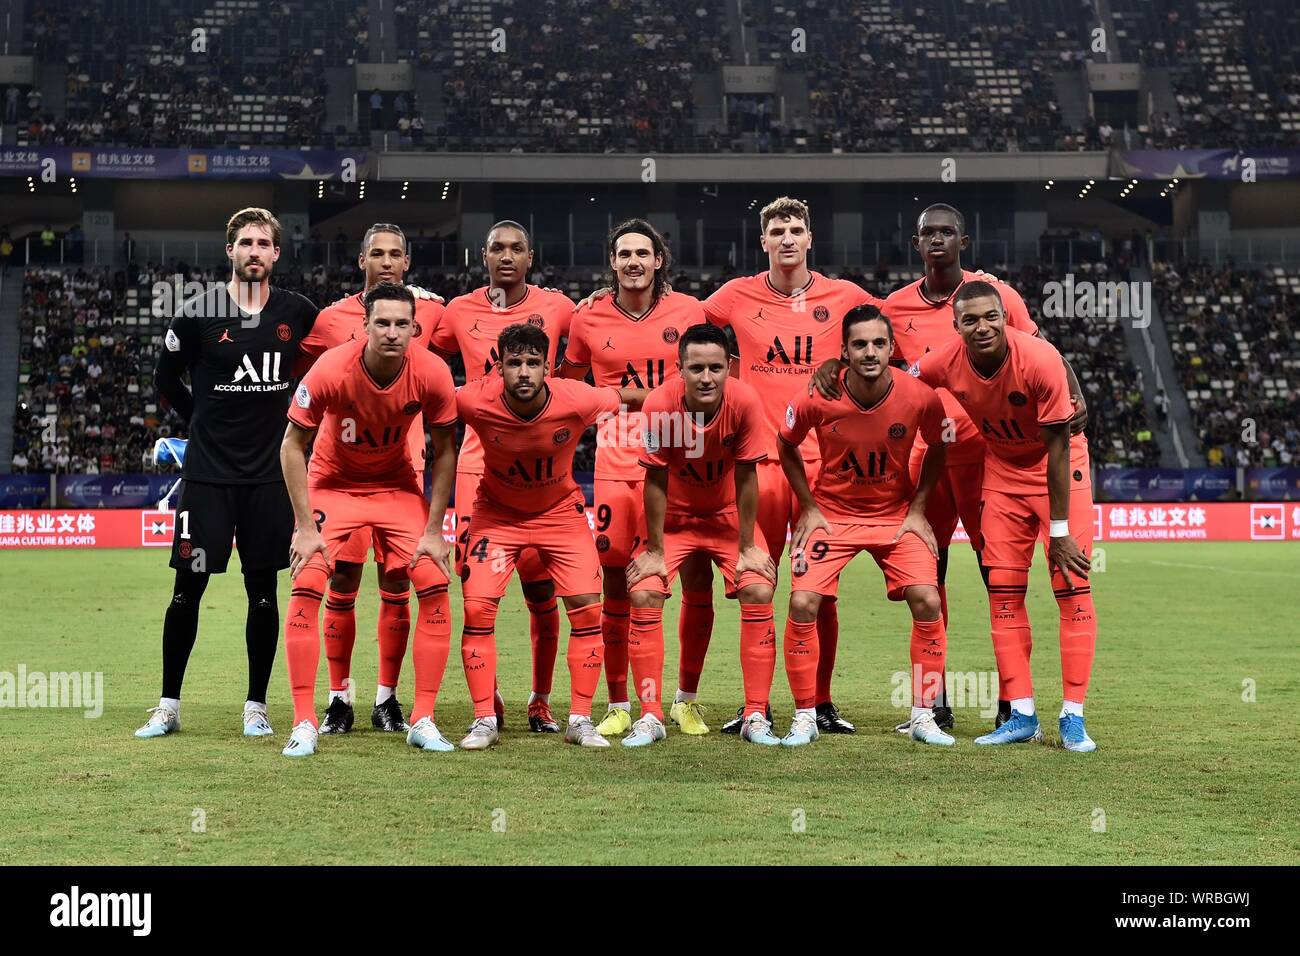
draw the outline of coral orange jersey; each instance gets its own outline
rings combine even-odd
[[[811,430],[817,432],[823,458],[813,491],[817,504],[829,520],[860,524],[899,523],[906,515],[915,490],[910,476],[909,457],[918,433],[932,443],[941,442],[944,410],[936,391],[898,368],[886,367],[892,382],[886,395],[870,407],[864,407],[850,394],[844,381],[849,372],[841,372],[841,398],[828,401],[818,393],[801,395],[788,407],[780,439],[797,447]]]
[[[367,337],[364,328],[365,310],[362,292],[343,298],[321,310],[311,331],[301,344],[301,350],[308,359],[308,366],[328,350],[352,341],[363,340]],[[412,350],[428,350],[432,332],[442,319],[444,308],[439,302],[417,298],[415,313],[417,327],[408,347]],[[425,463],[425,436],[423,418],[418,414],[408,428],[408,450],[413,468],[419,476],[423,476]],[[317,436],[313,454],[319,454],[336,440],[332,432],[321,431]]]
[[[987,446],[984,474],[984,490],[1022,495],[1047,494],[1046,449],[1039,437],[1040,425],[1068,423],[1074,412],[1061,355],[1049,342],[1014,329],[1005,329],[1008,351],[1002,365],[987,379],[972,366],[965,343],[959,339],[923,356],[911,369],[927,385],[949,389],[976,424]],[[1082,435],[1071,438],[1071,466],[1087,474],[1087,447]]]
[[[446,354],[458,353],[462,356],[467,382],[473,382],[492,372],[499,357],[496,348],[499,334],[509,325],[526,322],[542,329],[549,338],[548,363],[553,372],[560,339],[568,334],[574,303],[566,295],[527,284],[524,296],[514,305],[502,308],[495,307],[487,286],[453,299],[447,306],[441,321],[434,330],[431,341],[432,347]],[[467,428],[458,458],[457,473],[484,474],[484,455],[479,436],[473,428]]]
[[[685,382],[679,377],[649,393],[643,406],[646,422],[640,464],[645,468],[661,468],[669,470],[667,516],[707,517],[736,511],[734,468],[736,463],[753,463],[766,459],[767,438],[762,404],[755,389],[742,381],[727,379],[720,408],[706,424],[700,414],[689,411],[685,403]]]
[[[921,294],[921,279],[889,294],[882,309],[891,320],[895,338],[894,361],[902,360],[910,366],[926,353],[961,338],[955,328],[952,301],[960,285],[941,302],[935,304]],[[955,440],[949,443],[946,463],[952,465],[980,461],[984,454],[978,431],[961,405],[947,389],[937,389],[947,415],[955,428]],[[1006,314],[1006,326],[1034,335],[1039,331],[1021,296],[1011,286],[1001,282],[994,282],[1002,299]],[[985,280],[978,273],[962,270],[963,282]]]
[[[303,429],[317,430],[317,439],[310,462],[310,478],[313,486],[359,492],[407,490],[423,493],[408,452],[407,434],[422,413],[433,428],[450,427],[456,420],[455,387],[448,367],[439,357],[422,348],[408,349],[399,375],[385,386],[377,383],[363,362],[364,340],[326,351],[308,372],[300,384],[288,411],[289,420]],[[321,436],[332,436],[332,440],[322,444]]]
[[[712,324],[732,327],[740,350],[740,379],[754,387],[761,398],[766,424],[765,452],[770,459],[778,458],[777,436],[789,404],[807,389],[809,378],[822,362],[842,355],[841,320],[850,308],[865,304],[883,306],[884,302],[849,280],[832,279],[813,271],[806,285],[789,296],[775,289],[766,272],[753,276],[731,279],[704,301],[705,313]],[[806,462],[821,458],[815,439],[811,437],[800,448]]]
[[[564,359],[566,365],[590,367],[595,385],[654,389],[678,377],[678,339],[690,326],[706,322],[703,305],[696,298],[674,291],[661,296],[644,316],[637,318],[622,309],[612,294],[597,301],[592,307],[574,312]],[[623,411],[617,419],[607,420],[598,436],[595,478],[640,482],[645,474],[638,461],[642,442],[643,413]]]
[[[574,495],[581,506],[582,496],[572,474],[574,453],[584,430],[604,415],[616,415],[621,402],[618,388],[595,388],[579,381],[546,377],[548,396],[541,413],[530,419],[521,418],[506,403],[503,377],[497,373],[462,386],[456,394],[460,417],[482,438],[484,469],[474,504],[475,519],[483,505],[525,515],[543,514]]]

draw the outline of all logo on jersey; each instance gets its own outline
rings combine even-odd
[[[421,407],[421,402],[413,400],[404,405],[403,410],[405,414],[412,415],[419,411]]]
[[[281,323],[277,326],[276,333],[278,338],[284,342],[288,342],[292,337],[292,328],[286,323]]]
[[[830,312],[828,308],[824,306],[816,306],[813,311],[813,316],[816,321],[822,324],[830,319]]]
[[[889,429],[889,436],[893,439],[901,439],[906,435],[907,431],[906,426],[902,423],[892,423]]]
[[[788,351],[780,336],[775,336],[767,354],[767,361],[771,363],[780,362],[787,365],[811,365],[813,361],[813,335],[800,336],[796,335],[790,340],[792,348]]]
[[[679,472],[679,477],[692,480],[699,484],[711,484],[722,479],[728,472],[726,458],[722,458],[705,462],[688,462]]]
[[[1022,407],[1026,405],[1028,401],[1027,397],[1022,393],[1018,391],[1011,391],[1008,396],[1008,400],[1011,405],[1015,407]]]
[[[625,370],[621,380],[621,387],[634,387],[638,389],[652,389],[663,383],[665,372],[665,359],[656,360],[647,359],[645,363],[645,376],[644,381],[640,372],[633,361],[627,362]]]
[[[1024,440],[1026,437],[1019,423],[1014,419],[1000,419],[995,423],[984,417],[981,428],[984,435],[992,435],[998,438],[1009,441]]]
[[[554,456],[534,458],[531,467],[517,458],[507,473],[510,478],[517,478],[526,481],[544,481],[554,477]]]
[[[280,383],[281,357],[281,352],[264,352],[261,356],[260,371],[247,353],[243,355],[241,364],[235,368],[233,383],[238,383],[247,378],[253,384]]]
[[[663,330],[662,336],[665,343],[672,344],[677,342],[679,338],[679,331],[674,327],[668,327]]]
[[[485,375],[491,372],[499,361],[499,354],[495,346],[490,348],[488,357],[485,361],[483,370]]]
[[[865,452],[860,458],[856,451],[849,451],[838,466],[840,472],[852,472],[856,478],[866,478],[885,477],[888,473],[888,451],[882,448],[878,451]]]

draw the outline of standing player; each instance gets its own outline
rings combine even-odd
[[[678,377],[679,342],[682,331],[706,320],[702,306],[694,297],[666,289],[671,255],[660,233],[647,221],[634,218],[615,227],[607,243],[614,293],[595,301],[591,308],[574,312],[560,378],[583,379],[590,370],[596,386],[656,388]],[[644,415],[626,412],[606,421],[599,434],[595,468],[596,541],[604,576],[602,632],[609,707],[597,730],[603,736],[622,735],[632,728],[627,681],[630,610],[626,573],[631,558],[645,539],[645,520],[642,508],[644,471],[639,462]],[[709,561],[692,560],[683,566],[683,604],[678,626],[682,649],[678,694],[671,712],[684,733],[708,733],[694,698],[712,625],[712,573]]]
[[[819,737],[814,711],[816,659],[815,624],[821,600],[836,593],[843,568],[861,551],[869,552],[884,572],[889,600],[906,600],[913,618],[910,646],[913,698],[910,732],[914,740],[951,747],[955,740],[937,726],[933,710],[945,666],[946,634],[937,584],[936,543],[925,514],[927,499],[944,467],[943,404],[933,390],[888,363],[895,344],[890,320],[872,305],[852,308],[842,319],[843,346],[847,361],[839,399],[829,400],[818,394],[802,395],[792,403],[780,434],[782,464],[801,509],[791,540],[792,588],[784,642],[787,673],[795,700],[795,717],[784,745],[806,745]],[[816,431],[823,457],[814,490],[810,491],[798,447],[810,431]],[[928,441],[918,481],[914,481],[907,465],[914,445],[922,436]]]
[[[157,737],[180,729],[180,698],[185,669],[196,638],[201,599],[212,573],[224,573],[236,538],[248,604],[245,637],[250,671],[242,721],[246,737],[272,734],[265,703],[279,627],[275,572],[286,567],[293,515],[276,458],[277,434],[291,394],[291,374],[301,343],[312,327],[317,309],[301,295],[270,286],[269,277],[280,254],[281,226],[265,208],[246,208],[232,215],[226,226],[227,252],[233,274],[226,286],[185,303],[168,327],[155,375],[161,397],[188,425],[190,440],[183,470],[170,565],[176,570],[174,593],[164,619],[162,696],[136,737]],[[185,372],[191,377],[188,390],[180,379]]]
[[[1015,743],[1040,738],[1030,671],[1031,631],[1024,603],[1035,540],[1044,538],[1059,613],[1064,704],[1060,715],[1060,733],[1066,749],[1086,753],[1097,747],[1084,730],[1083,707],[1095,651],[1097,625],[1088,579],[1094,518],[1086,440],[1080,435],[1070,438],[1069,425],[1075,411],[1061,354],[1045,341],[1005,326],[1005,310],[998,289],[990,283],[968,280],[953,297],[953,313],[961,339],[931,352],[912,368],[924,383],[952,391],[986,440],[981,519],[982,559],[986,569],[994,647],[1004,697],[1011,701],[1011,717],[994,732],[976,739],[979,744]]]
[[[924,271],[922,278],[888,295],[883,307],[895,326],[895,361],[907,368],[931,350],[961,339],[951,322],[951,301],[963,283],[987,278],[962,268],[961,254],[970,245],[962,213],[947,204],[933,204],[920,213],[912,243],[923,259]],[[985,448],[982,436],[951,392],[941,387],[938,392],[945,408],[947,455],[945,469],[928,501],[926,518],[934,530],[939,549],[938,571],[939,593],[946,628],[949,621],[946,588],[949,548],[959,517],[978,556],[980,504]],[[1019,294],[1006,283],[996,283],[1006,308],[1006,326],[1042,336]],[[837,397],[840,362],[830,361],[819,370],[814,380],[825,396]],[[1077,407],[1071,430],[1078,432],[1086,425],[1086,408],[1077,380],[1067,361],[1066,368]],[[938,726],[951,730],[955,720],[943,693],[935,710]],[[924,437],[913,446],[910,468],[915,482],[926,447]],[[1001,700],[999,723],[1009,715],[1009,703]],[[910,726],[906,720],[895,729],[906,733]]]
[[[500,333],[511,324],[524,322],[544,332],[550,343],[545,357],[548,367],[554,367],[559,340],[567,334],[574,304],[566,295],[526,283],[534,259],[529,236],[524,226],[509,220],[496,223],[487,234],[482,257],[490,283],[449,302],[442,321],[433,332],[431,346],[446,357],[459,352],[463,359],[467,384],[492,374],[499,358],[496,347]],[[532,691],[528,704],[529,727],[535,732],[557,733],[559,728],[550,711],[549,700],[559,635],[559,614],[555,599],[555,588],[536,551],[530,549],[520,558],[519,573],[525,601],[529,611],[533,669]],[[484,454],[480,436],[467,425],[458,461],[455,494],[458,540],[456,565],[463,565],[477,488],[484,475]],[[495,710],[499,726],[504,720],[504,702],[497,692]]]
[[[323,734],[349,733],[354,721],[350,676],[350,666],[356,631],[355,604],[363,567],[372,542],[365,530],[357,530],[338,552],[325,600],[324,637],[330,685],[329,703],[319,731]],[[380,283],[402,283],[410,264],[408,243],[399,225],[375,222],[363,236],[358,264],[366,279],[363,291],[346,297],[322,310],[302,349],[313,361],[329,349],[365,336],[365,295]],[[408,731],[396,690],[410,630],[409,581],[404,573],[386,576],[382,565],[377,567],[380,598],[377,632],[379,655],[378,685],[371,718],[374,728],[391,732]],[[410,348],[427,350],[432,332],[445,312],[440,302],[421,298],[416,300],[415,324]],[[425,440],[422,415],[417,414],[407,429],[410,461],[419,482],[423,484]],[[332,431],[321,431],[317,438],[317,451],[338,439]]]
[[[534,549],[550,573],[565,604],[571,627],[567,656],[571,682],[571,702],[565,741],[587,747],[608,747],[608,741],[597,733],[590,716],[592,697],[599,682],[602,654],[599,558],[587,522],[584,497],[572,477],[573,454],[584,430],[603,416],[614,416],[624,405],[639,408],[646,390],[593,388],[581,382],[548,378],[550,344],[544,331],[530,323],[519,323],[502,330],[497,346],[499,372],[463,386],[456,395],[460,416],[482,439],[484,473],[477,487],[472,528],[460,542],[462,591],[465,605],[462,656],[476,716],[461,747],[484,750],[498,740],[499,724],[494,709],[497,655],[494,628],[500,598],[522,551]]]
[[[413,653],[416,687],[408,743],[426,750],[446,751],[454,749],[434,724],[434,706],[449,652],[448,549],[441,532],[454,474],[455,389],[446,363],[423,348],[408,348],[416,325],[414,296],[399,284],[378,284],[365,297],[365,340],[332,349],[310,369],[295,394],[281,450],[282,466],[297,524],[290,564],[294,579],[285,628],[286,659],[294,706],[294,730],[283,754],[294,758],[314,754],[318,738],[314,699],[320,652],[319,610],[334,558],[359,529],[373,540],[388,580],[408,575],[416,589],[418,612]],[[417,426],[420,414],[427,417],[434,449],[431,501],[427,506],[409,456],[407,431]],[[315,436],[333,433],[334,440],[314,446],[309,484],[305,450]]]
[[[862,304],[882,305],[880,300],[850,281],[829,278],[808,268],[807,259],[812,240],[810,213],[805,202],[781,196],[760,211],[761,245],[769,257],[769,269],[755,276],[731,279],[704,302],[706,314],[713,324],[732,327],[740,352],[739,378],[756,389],[763,403],[767,425],[767,458],[757,466],[759,489],[758,523],[771,555],[784,551],[787,529],[797,517],[797,504],[780,465],[777,435],[789,404],[803,392],[819,362],[841,354],[840,326],[831,320]],[[817,724],[823,732],[852,733],[855,727],[841,716],[830,698],[838,638],[838,617],[835,599],[821,601],[817,627],[819,650],[816,696]],[[812,436],[800,447],[810,477],[817,472],[821,454]],[[736,719],[722,728],[726,732],[738,732],[743,714],[739,710]]]
[[[679,377],[655,389],[647,399],[643,458],[646,543],[626,571],[632,604],[629,655],[642,713],[623,742],[626,747],[646,746],[665,738],[660,691],[664,659],[663,606],[678,570],[689,557],[705,557],[723,571],[727,597],[739,599],[741,614],[741,660],[749,717],[744,726],[743,739],[762,744],[778,743],[764,714],[776,659],[772,599],[777,570],[770,556],[754,538],[759,489],[754,466],[764,459],[766,442],[761,403],[754,389],[742,381],[728,383],[729,356],[726,334],[714,325],[702,324],[689,327],[679,340]]]

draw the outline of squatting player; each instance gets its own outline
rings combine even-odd
[[[807,259],[812,240],[810,213],[805,202],[780,196],[760,212],[761,245],[769,258],[769,269],[757,275],[729,280],[703,303],[710,322],[733,329],[740,352],[739,378],[757,390],[766,412],[767,458],[757,466],[759,489],[758,523],[770,554],[780,554],[785,548],[787,529],[797,517],[797,505],[780,464],[777,435],[790,402],[802,393],[818,363],[841,354],[840,328],[832,317],[842,317],[849,309],[862,304],[882,305],[880,300],[851,281],[829,278],[808,268]],[[818,727],[826,732],[853,733],[853,724],[841,717],[830,696],[838,639],[838,617],[835,599],[821,601],[817,627],[819,651],[816,694]],[[815,439],[810,437],[801,448],[809,476],[815,475],[821,458]],[[731,733],[739,729],[740,711],[736,719],[722,729]]]
[[[176,572],[173,597],[164,619],[162,696],[136,737],[157,737],[180,729],[180,696],[186,665],[195,642],[201,601],[211,574],[226,571],[233,539],[237,539],[248,606],[245,631],[249,673],[242,723],[246,737],[272,734],[264,703],[279,634],[276,572],[286,567],[294,519],[276,454],[281,423],[292,392],[292,374],[301,343],[311,329],[317,310],[305,297],[270,285],[269,278],[280,253],[281,225],[268,210],[250,207],[233,214],[226,226],[226,252],[233,270],[227,286],[184,303],[168,327],[155,375],[161,397],[188,425],[190,438],[183,469],[170,565]],[[180,380],[188,372],[190,389]]]
[[[355,602],[371,540],[365,531],[356,531],[338,553],[325,599],[324,640],[330,686],[329,704],[319,730],[323,734],[348,733],[354,722],[350,677],[350,667],[356,631]],[[366,279],[363,290],[322,309],[301,350],[313,361],[327,350],[366,336],[364,295],[381,283],[402,283],[410,264],[408,242],[399,225],[375,222],[362,238],[358,264]],[[379,650],[378,685],[370,721],[375,728],[391,732],[409,731],[396,691],[410,630],[409,580],[403,572],[389,575],[377,565],[380,602],[376,636]],[[444,312],[441,302],[418,297],[410,349],[428,349],[431,334]],[[410,463],[422,485],[425,466],[425,439],[422,415],[417,414],[407,429]],[[338,438],[332,431],[320,431],[315,442],[318,452]]]
[[[407,742],[425,750],[444,751],[454,749],[434,724],[434,706],[449,652],[448,550],[441,531],[454,475],[455,388],[446,363],[423,348],[409,348],[416,326],[414,297],[402,285],[378,284],[365,295],[365,339],[327,351],[309,371],[295,393],[281,449],[282,466],[297,525],[290,558],[293,583],[285,627],[285,649],[294,709],[294,729],[283,754],[294,758],[314,754],[318,737],[314,701],[320,652],[319,611],[334,560],[357,531],[373,541],[388,580],[408,575],[415,588],[418,606],[413,650],[415,693]],[[429,426],[433,453],[431,500],[427,505],[410,460],[407,434],[423,415]],[[305,451],[314,437],[333,432],[334,441],[316,442],[311,461],[310,486]]]
[[[970,243],[962,213],[947,204],[931,204],[919,214],[912,242],[923,261],[924,276],[887,296],[884,307],[895,328],[895,362],[906,368],[933,349],[960,340],[951,320],[951,300],[965,281],[988,280],[986,276],[963,269],[960,256]],[[937,389],[945,408],[946,466],[928,500],[926,517],[934,531],[939,548],[939,594],[946,628],[949,620],[946,587],[949,548],[959,517],[978,556],[980,502],[985,451],[983,437],[948,389]],[[1001,281],[995,285],[1005,304],[1007,326],[1042,337],[1019,293]],[[1066,361],[1066,369],[1076,405],[1071,431],[1079,432],[1086,426],[1086,405],[1074,373]],[[814,378],[822,392],[833,398],[838,391],[839,362],[826,362]],[[955,720],[942,692],[935,713],[940,728],[951,729]],[[926,445],[923,438],[914,445],[910,465],[914,481],[918,475]],[[1000,701],[998,725],[1009,716],[1009,702]],[[905,721],[896,729],[906,733],[910,725]]]
[[[497,741],[500,727],[493,709],[497,675],[495,624],[500,598],[523,551],[535,549],[564,601],[571,627],[567,656],[571,682],[571,702],[565,741],[587,747],[609,747],[591,720],[591,703],[601,674],[602,651],[599,559],[586,517],[585,500],[572,475],[574,452],[584,430],[603,416],[614,416],[623,405],[638,409],[647,391],[635,389],[594,388],[582,382],[548,377],[551,344],[540,326],[527,322],[507,326],[497,339],[497,373],[466,384],[456,393],[459,415],[481,440],[484,472],[477,488],[472,526],[460,546],[460,573],[464,603],[462,658],[476,716],[460,746],[466,749],[484,750]]]
[[[613,294],[594,301],[590,308],[574,311],[560,377],[582,379],[590,372],[597,386],[656,388],[678,377],[679,340],[683,330],[705,321],[704,310],[696,298],[666,288],[672,256],[661,234],[646,220],[631,219],[614,227],[607,242]],[[645,472],[639,462],[644,415],[630,411],[605,422],[598,436],[594,485],[596,543],[604,574],[602,630],[609,707],[597,730],[603,736],[622,735],[631,729],[627,648],[630,608],[625,570],[645,538],[642,486]],[[708,732],[695,701],[701,670],[713,626],[712,569],[708,560],[688,560],[682,567],[683,597],[679,625],[681,651],[678,689],[671,713],[685,734]]]
[[[679,376],[654,390],[646,400],[643,465],[646,470],[643,493],[647,540],[626,571],[632,604],[628,654],[642,712],[622,744],[635,747],[651,744],[666,737],[660,694],[664,656],[663,607],[679,568],[690,557],[704,557],[722,569],[727,596],[740,602],[740,653],[747,702],[755,702],[741,736],[756,743],[778,743],[764,714],[776,659],[772,599],[777,570],[771,557],[754,538],[759,493],[755,465],[764,459],[766,446],[761,403],[753,388],[740,380],[728,383],[729,360],[726,334],[716,326],[701,324],[688,328],[679,340]]]
[[[814,711],[816,659],[815,622],[820,601],[836,593],[843,568],[862,551],[870,553],[884,573],[889,600],[906,600],[913,618],[910,646],[913,698],[910,731],[913,740],[950,747],[955,740],[937,726],[933,710],[945,668],[946,631],[937,584],[936,541],[926,517],[927,500],[944,468],[943,405],[935,391],[888,363],[895,344],[890,320],[874,306],[858,306],[842,318],[843,349],[847,360],[838,400],[803,394],[790,405],[780,434],[782,465],[801,507],[791,541],[792,587],[784,641],[786,668],[796,706],[794,722],[783,743],[796,747],[818,738]],[[810,491],[798,446],[814,430],[823,454],[815,487]],[[916,442],[923,437],[927,443],[916,483],[907,466]]]
[[[506,219],[489,228],[482,257],[490,284],[453,299],[432,336],[431,346],[445,357],[459,353],[463,360],[467,384],[493,374],[498,360],[497,340],[503,330],[514,323],[526,323],[544,332],[550,342],[546,362],[553,368],[560,339],[567,334],[574,303],[564,294],[529,284],[526,280],[534,259],[528,231],[518,223]],[[528,722],[531,731],[553,733],[560,730],[550,711],[549,699],[560,628],[554,586],[536,551],[529,549],[520,557],[519,576],[529,614],[533,669],[532,687],[528,707]],[[467,424],[458,460],[455,493],[458,541],[456,558],[458,568],[463,565],[477,491],[484,474],[484,453],[479,434]],[[495,711],[500,729],[504,722],[504,701],[494,691]]]
[[[925,355],[912,369],[924,383],[953,392],[986,440],[981,521],[982,559],[986,570],[994,648],[1003,696],[1011,701],[1011,717],[996,730],[975,740],[979,744],[1009,744],[1040,738],[1030,670],[1031,631],[1024,603],[1035,541],[1044,537],[1054,592],[1060,611],[1060,646],[1064,700],[1059,720],[1061,737],[1067,750],[1089,753],[1097,747],[1085,730],[1083,708],[1095,652],[1097,625],[1088,579],[1094,518],[1087,447],[1084,435],[1070,436],[1069,425],[1074,412],[1066,372],[1059,352],[1046,341],[1006,327],[1005,310],[998,289],[990,283],[968,280],[953,297],[953,314],[961,339]]]

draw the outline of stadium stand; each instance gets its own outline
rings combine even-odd
[[[1156,297],[1167,327],[1176,364],[1207,460],[1212,466],[1293,465],[1300,457],[1300,335],[1291,318],[1300,306],[1300,269],[1158,263],[1152,269]]]

